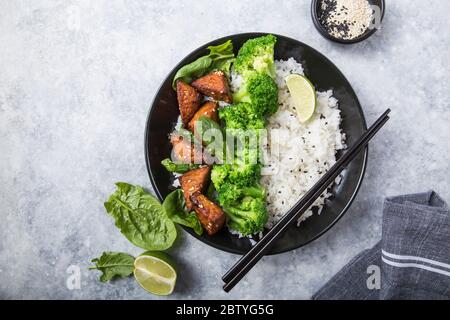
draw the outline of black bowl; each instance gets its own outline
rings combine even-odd
[[[319,7],[321,0],[312,0],[311,5],[311,15],[314,25],[320,34],[327,39],[338,43],[345,44],[352,44],[360,42],[368,38],[378,30],[375,28],[371,29],[367,29],[363,34],[356,38],[346,40],[337,38],[328,33],[324,26],[320,23],[318,17]],[[377,5],[380,9],[380,24],[384,18],[385,8],[385,0],[367,0],[372,5]]]
[[[148,115],[145,136],[145,151],[146,163],[151,182],[157,196],[161,200],[173,190],[171,174],[166,171],[160,163],[164,159],[170,157],[171,147],[167,137],[173,130],[180,112],[177,105],[176,92],[171,88],[172,80],[177,70],[182,66],[193,61],[203,55],[207,54],[207,46],[216,45],[229,39],[233,41],[236,52],[246,40],[264,35],[263,33],[245,33],[229,36],[215,40],[202,46],[191,53],[178,64],[164,80],[155,97]],[[339,101],[342,117],[342,127],[346,134],[348,145],[352,145],[367,128],[363,112],[357,97],[351,86],[344,76],[331,61],[314,49],[299,41],[282,36],[276,35],[278,39],[275,50],[275,59],[287,59],[292,56],[303,65],[305,74],[319,90],[334,89],[334,95]],[[270,254],[286,252],[300,247],[317,238],[333,226],[346,211],[355,197],[363,178],[365,170],[368,150],[364,149],[343,172],[341,183],[332,188],[333,195],[327,202],[320,215],[315,214],[302,223],[300,227],[291,227],[271,249]],[[233,253],[242,254],[248,251],[251,247],[250,241],[246,238],[240,238],[229,233],[226,227],[214,236],[203,235],[199,236],[189,228],[183,228],[190,234],[207,244],[219,249]]]

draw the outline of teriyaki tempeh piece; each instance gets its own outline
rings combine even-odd
[[[191,119],[200,107],[202,99],[202,95],[193,87],[186,83],[180,80],[178,80],[176,84],[177,92],[177,97],[181,118],[184,126],[186,126]]]
[[[228,103],[232,103],[232,99],[231,92],[229,86],[227,77],[223,71],[214,71],[192,82],[191,85],[204,95],[211,97],[216,100],[224,101]]]
[[[204,195],[199,192],[191,194],[191,200],[194,205],[194,209],[201,224],[206,230],[209,235],[213,235],[219,231],[223,226],[225,222],[226,218],[225,214],[221,208],[210,200]]]
[[[183,191],[186,203],[187,210],[192,210],[193,206],[192,207],[191,196],[192,194],[198,192],[203,192],[206,188],[210,178],[210,166],[206,166],[190,171],[182,175],[179,179],[181,187]]]

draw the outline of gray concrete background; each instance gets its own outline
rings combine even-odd
[[[171,251],[180,266],[177,290],[170,298],[228,298],[233,299],[308,298],[358,252],[375,244],[380,239],[382,202],[385,196],[434,189],[445,199],[450,200],[449,162],[450,80],[448,58],[450,43],[448,14],[450,2],[444,0],[420,1],[395,0],[387,2],[387,11],[382,29],[368,41],[352,46],[343,46],[328,42],[317,33],[311,21],[308,1],[152,1],[23,1],[5,0],[0,3],[0,229],[0,298],[123,299],[157,299],[145,292],[131,279],[102,284],[97,280],[98,272],[86,270],[90,260],[106,250],[140,253],[119,232],[105,212],[103,202],[114,189],[113,183],[120,180],[151,188],[144,163],[143,138],[145,119],[151,101],[160,83],[175,64],[192,50],[213,39],[235,33],[254,31],[272,32],[296,38],[321,51],[342,70],[354,87],[370,124],[388,105],[392,108],[392,120],[371,145],[367,174],[356,200],[345,217],[322,238],[299,250],[263,259],[245,279],[229,294],[222,292],[220,276],[239,258],[206,246],[182,231],[178,244]],[[81,267],[81,289],[69,290],[66,284],[70,264]]]

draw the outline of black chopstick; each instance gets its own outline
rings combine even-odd
[[[236,263],[221,279],[225,282],[223,289],[227,292],[231,290],[250,270],[262,257],[278,239],[288,227],[298,219],[300,215],[304,213],[329,186],[358,153],[365,147],[371,139],[389,119],[388,115],[391,109],[387,109],[361,137],[354,144],[319,180],[274,226],[243,256]]]

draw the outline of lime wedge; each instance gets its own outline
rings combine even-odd
[[[147,291],[153,294],[160,295],[168,295],[173,292],[175,285],[177,276],[172,259],[166,253],[160,252],[148,251],[136,258],[134,264],[134,275],[137,282]]]
[[[301,75],[297,74],[292,74],[285,77],[285,81],[288,88],[296,109],[299,121],[303,123],[309,120],[313,114],[316,106],[316,93],[313,84],[305,77]]]

